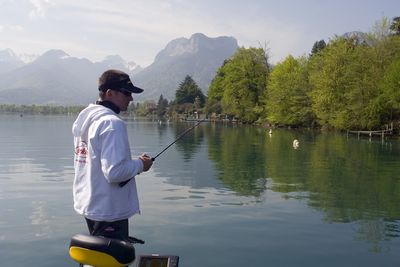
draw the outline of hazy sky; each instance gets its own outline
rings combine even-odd
[[[105,56],[118,54],[128,61],[134,61],[143,67],[152,63],[157,53],[166,46],[169,41],[181,37],[189,38],[193,33],[201,32],[210,37],[225,36],[234,36],[240,46],[257,47],[266,43],[273,63],[280,61],[288,55],[300,56],[309,53],[315,41],[323,39],[327,41],[335,35],[339,35],[351,31],[371,31],[375,23],[385,16],[390,19],[400,15],[400,0],[282,0],[276,1],[266,0],[96,0],[0,0],[0,50],[10,48],[17,53],[41,54],[50,49],[61,49],[74,57],[85,57],[93,61],[102,60]]]

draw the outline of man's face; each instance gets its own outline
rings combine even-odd
[[[133,101],[133,98],[131,93],[127,91],[121,91],[113,90],[109,90],[110,92],[108,100],[112,102],[122,111],[126,111],[128,107],[130,102]]]

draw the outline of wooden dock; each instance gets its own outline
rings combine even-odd
[[[365,130],[357,131],[359,130],[349,130],[347,131],[347,135],[352,134],[357,134],[358,138],[359,139],[361,135],[366,135],[370,137],[371,138],[374,136],[381,136],[382,140],[384,140],[385,136],[389,136],[393,135],[393,124],[391,124],[391,126],[386,129],[382,130],[367,131]]]

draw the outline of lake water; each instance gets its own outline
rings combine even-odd
[[[131,234],[145,240],[145,244],[136,246],[137,255],[153,253],[179,255],[181,267],[314,266],[400,266],[400,142],[396,140],[364,139],[338,134],[321,134],[308,131],[275,130],[270,137],[266,130],[255,127],[204,123],[173,146],[158,158],[150,171],[137,176],[137,180],[142,213],[129,221]],[[31,266],[79,266],[67,256],[70,237],[77,233],[86,233],[86,226],[82,218],[74,212],[72,205],[73,151],[71,128],[74,117],[56,116],[0,115],[0,267]],[[144,151],[155,155],[192,124],[188,123],[161,125],[156,122],[148,122],[128,120],[128,128],[133,155]],[[293,148],[292,143],[295,138],[301,143],[298,149]]]

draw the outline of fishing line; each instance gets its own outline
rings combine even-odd
[[[170,147],[183,137],[185,135],[189,132],[195,128],[201,123],[205,121],[206,119],[204,118],[203,120],[199,120],[196,124],[191,127],[187,129],[183,132],[171,143],[161,151],[155,156],[150,159],[153,161],[163,153]],[[122,187],[128,183],[131,179],[119,183],[119,186]]]
[[[151,161],[155,161],[155,159],[163,153],[170,147],[183,137],[185,135],[199,125],[200,123],[205,121],[205,119],[204,119],[200,121],[199,121],[194,125],[191,127],[187,129],[176,138],[175,141],[174,141],[166,147],[154,157],[150,158],[153,160]]]

